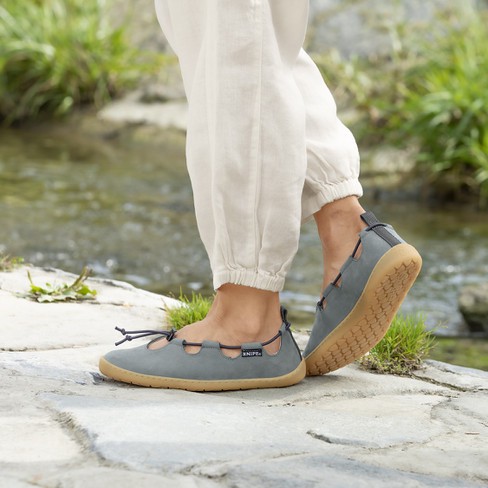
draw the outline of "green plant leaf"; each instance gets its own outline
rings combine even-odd
[[[90,268],[84,267],[79,275],[72,284],[65,283],[57,284],[53,284],[47,283],[43,286],[39,286],[34,284],[29,270],[27,273],[30,284],[30,288],[29,295],[37,301],[41,303],[47,302],[64,301],[72,300],[76,301],[89,299],[93,299],[97,294],[96,290],[90,288],[85,282],[91,272]]]

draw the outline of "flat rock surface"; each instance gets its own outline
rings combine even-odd
[[[23,267],[11,273],[0,273],[0,318],[2,325],[2,335],[0,339],[0,350],[47,350],[61,348],[83,347],[99,344],[107,345],[115,341],[114,326],[129,329],[155,329],[163,327],[164,315],[164,308],[176,304],[176,300],[140,290],[127,283],[103,279],[89,279],[86,283],[97,291],[96,298],[79,303],[69,302],[47,303],[38,303],[25,297],[30,287],[27,275],[28,270],[35,285],[71,283],[76,279],[76,275],[53,269],[47,269]]]
[[[123,98],[109,103],[98,113],[98,117],[103,121],[126,124],[151,124],[163,128],[173,128],[186,131],[187,127],[188,109],[186,101],[180,99],[163,102],[163,101],[147,103],[142,100],[140,91],[135,91]]]
[[[80,303],[39,304],[22,296],[28,287],[25,267],[10,273],[0,273],[0,382],[2,394],[0,398],[0,485],[8,487],[134,487],[270,487],[477,487],[488,483],[488,373],[432,361],[413,378],[371,374],[352,365],[324,377],[308,378],[292,388],[216,393],[193,393],[184,391],[147,389],[119,384],[103,377],[97,370],[98,356],[113,348],[115,325],[134,328],[162,328],[165,308],[171,300],[119,282],[92,280],[88,283],[99,291],[96,300]],[[57,270],[30,269],[35,282],[70,281],[75,277]],[[305,333],[297,338],[301,345],[307,341]]]

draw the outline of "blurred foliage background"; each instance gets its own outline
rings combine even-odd
[[[196,230],[191,191],[184,165],[184,133],[128,117],[141,110],[154,110],[162,118],[173,109],[186,116],[178,65],[159,28],[151,0],[1,0],[0,5],[0,207],[1,219],[0,253],[23,256],[30,263],[75,271],[88,262],[98,276],[120,279],[163,294],[195,291],[211,295],[210,267]],[[488,33],[487,0],[339,0],[310,0],[311,14],[306,45],[336,98],[340,116],[356,135],[363,157],[362,176],[366,202],[373,205],[418,247],[424,257],[425,269],[406,303],[406,313],[425,311],[429,327],[445,322],[447,335],[465,334],[456,302],[460,287],[487,281],[488,137]],[[293,311],[293,324],[310,324],[322,265],[313,229],[304,226],[301,245],[284,296]],[[446,337],[439,341],[432,357],[486,369],[487,339]],[[105,112],[122,106],[123,117],[115,122],[104,118]]]
[[[346,60],[336,51],[315,57],[324,76],[332,86],[339,87],[338,96],[356,108],[358,116],[353,125],[353,130],[363,144],[393,144],[402,148],[415,148],[417,173],[436,200],[461,202],[476,198],[479,207],[486,208],[488,203],[488,76],[488,14],[482,9],[460,19],[455,12],[447,11],[437,17],[437,22],[409,32],[406,23],[392,25],[390,31],[392,50],[387,55],[368,57],[354,56]]]
[[[109,2],[97,0],[3,0],[0,6],[0,119],[7,125],[47,115],[63,115],[84,104],[94,104],[99,107],[110,98],[135,85],[142,75],[153,72],[162,66],[162,56],[138,49],[131,43],[127,33],[128,18],[122,23],[116,22],[108,12]]]
[[[415,174],[424,185],[429,197],[438,201],[473,202],[480,208],[488,207],[488,18],[485,1],[479,1],[460,11],[458,2],[445,2],[445,7],[439,9],[433,21],[413,22],[384,13],[380,5],[363,22],[377,22],[376,29],[387,34],[388,47],[377,52],[367,53],[358,45],[356,53],[341,54],[341,49],[321,49],[316,37],[321,25],[331,18],[331,9],[319,10],[310,26],[309,41],[315,52],[314,57],[341,106],[352,107],[356,113],[351,125],[361,145],[390,144],[415,152]],[[99,107],[110,99],[164,69],[168,55],[148,48],[149,42],[134,42],[130,32],[137,23],[138,11],[151,12],[146,3],[132,1],[132,11],[126,2],[103,0],[3,0],[0,6],[0,119],[6,126],[41,117],[68,114],[81,105],[92,104]],[[347,9],[367,2],[348,0],[333,8],[343,9],[347,28]],[[312,12],[329,1],[311,0]],[[152,30],[159,30],[153,18]],[[139,26],[139,38],[146,27]]]

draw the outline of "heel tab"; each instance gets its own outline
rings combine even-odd
[[[381,238],[388,244],[393,247],[403,242],[400,240],[388,230],[388,227],[392,228],[388,224],[380,222],[376,217],[371,211],[367,211],[360,216],[360,217],[368,227],[364,230],[367,232],[372,231]]]
[[[290,323],[287,319],[287,316],[288,312],[286,308],[282,306],[280,307],[280,311],[281,317],[283,322],[286,326],[288,329],[291,325]]]
[[[376,217],[373,212],[369,211],[366,211],[366,212],[360,215],[361,220],[369,227],[370,227],[376,224],[380,224],[380,222]]]

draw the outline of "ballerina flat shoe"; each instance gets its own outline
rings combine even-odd
[[[122,329],[116,329],[126,335],[124,339],[116,344],[148,335],[157,334],[161,336],[146,344],[138,347],[111,351],[100,359],[99,368],[103,374],[117,381],[148,387],[180,389],[194,391],[216,391],[293,386],[304,378],[306,369],[304,360],[290,330],[290,325],[286,318],[286,311],[282,309],[283,322],[276,336],[263,343],[255,342],[242,344],[238,346],[228,346],[212,341],[206,341],[195,343],[179,339],[175,335],[175,331],[137,331],[127,332]],[[280,348],[276,354],[269,354],[263,347],[276,340],[281,340]],[[163,347],[156,349],[149,349],[149,344],[166,336],[168,343]],[[239,357],[229,357],[223,353],[222,349],[235,349],[240,351]],[[186,352],[185,346],[200,346],[199,353],[191,354]]]
[[[371,211],[360,216],[367,226],[359,235],[359,240],[352,254],[346,261],[334,281],[327,286],[316,308],[315,320],[309,341],[304,352],[308,375],[319,375],[336,370],[358,359],[370,350],[383,338],[402,302],[420,272],[422,260],[415,248],[405,242],[390,225],[379,222]]]

